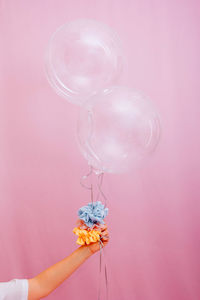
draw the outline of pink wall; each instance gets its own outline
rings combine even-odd
[[[88,201],[90,195],[79,184],[80,176],[87,172],[87,164],[80,154],[75,139],[75,127],[78,109],[56,95],[47,82],[43,70],[43,58],[46,45],[53,31],[63,23],[82,17],[93,18],[106,23],[114,28],[122,38],[128,63],[121,82],[127,85],[144,91],[154,102],[160,112],[163,132],[160,144],[155,154],[138,170],[125,175],[106,175],[104,188],[109,198],[110,215],[108,219],[111,235],[111,240],[106,252],[109,266],[110,300],[200,300],[200,278],[200,210],[199,193],[200,161],[199,157],[200,149],[199,129],[200,123],[200,91],[199,87],[200,67],[199,55],[200,51],[200,2],[196,0],[122,0],[68,0],[28,0],[0,0],[0,9],[0,141],[0,280],[4,281],[13,278],[26,278],[34,275],[71,252],[76,246],[72,230],[76,220],[76,210]],[[98,271],[99,258],[97,254],[47,299],[66,299],[75,300],[97,299]]]

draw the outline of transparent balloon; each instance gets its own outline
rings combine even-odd
[[[105,25],[94,20],[81,19],[66,24],[59,28],[52,36],[50,40],[46,54],[45,64],[47,77],[51,85],[57,93],[65,98],[69,101],[76,104],[81,104],[88,98],[103,89],[114,84],[118,79],[122,69],[123,61],[121,46],[120,40],[115,32]]]
[[[77,132],[78,142],[82,153],[92,167],[100,173],[103,172],[116,173],[125,172],[137,165],[145,155],[153,151],[158,143],[160,135],[160,123],[158,115],[153,106],[147,98],[140,93],[125,87],[111,87],[88,100],[81,108],[79,116]]]

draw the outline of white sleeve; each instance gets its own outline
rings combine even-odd
[[[0,282],[0,300],[27,300],[28,298],[28,280],[26,279],[14,279],[8,282]]]

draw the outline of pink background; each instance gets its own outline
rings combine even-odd
[[[67,255],[76,248],[75,237],[72,232],[76,219],[76,210],[89,201],[89,193],[79,185],[80,177],[88,171],[87,163],[79,152],[75,137],[78,108],[56,95],[47,82],[43,70],[43,59],[46,46],[52,32],[63,23],[79,18],[93,18],[112,26],[122,38],[128,63],[124,71],[121,83],[141,90],[149,96],[158,108],[162,121],[162,138],[156,152],[140,169],[124,175],[106,175],[104,189],[109,199],[110,214],[107,220],[111,234],[111,241],[106,250],[109,269],[110,300],[200,300],[200,279],[200,206],[199,202],[200,152],[199,128],[200,124],[199,84],[200,70],[200,21],[200,3],[196,0],[117,0],[81,0],[68,1],[64,0],[17,0],[0,0],[0,196],[0,280],[5,281],[14,278],[29,278]],[[66,282],[47,299],[65,299],[76,300],[97,299],[99,255],[95,255]]]

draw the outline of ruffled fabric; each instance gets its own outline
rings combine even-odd
[[[78,212],[79,219],[78,219],[77,223],[77,227],[74,228],[73,231],[78,237],[76,243],[80,245],[88,245],[92,243],[98,242],[101,238],[101,234],[103,235],[102,231],[105,229],[104,220],[108,213],[108,208],[105,208],[103,204],[99,201],[91,203],[90,203],[86,206],[81,207]]]
[[[78,212],[79,219],[83,220],[85,224],[89,227],[91,227],[95,224],[99,223],[101,224],[105,224],[103,220],[108,214],[108,208],[105,208],[103,204],[99,201],[95,201],[97,202],[90,203],[86,206],[81,207]]]
[[[80,245],[84,245],[96,242],[100,240],[100,236],[101,232],[96,230],[90,230],[90,231],[83,229],[81,229],[77,227],[76,226],[73,230],[73,231],[78,237],[76,243]]]
[[[103,224],[98,223],[94,224],[93,225],[92,227],[88,227],[84,222],[83,220],[78,219],[76,223],[77,227],[78,227],[83,230],[87,230],[89,231],[94,230],[101,231],[105,229],[105,225]]]

